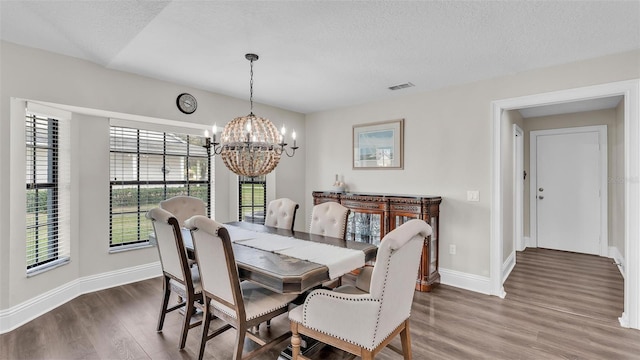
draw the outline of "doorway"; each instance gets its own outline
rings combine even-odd
[[[521,127],[516,124],[513,124],[514,146],[514,167],[513,165],[514,172],[513,176],[514,188],[514,241],[514,247],[517,251],[521,251],[525,249],[524,238],[524,181],[526,178],[526,174],[524,170],[524,132]]]
[[[607,211],[608,198],[607,179],[607,126],[602,125],[581,127],[534,131],[530,131],[530,168],[531,172],[530,201],[530,213],[531,235],[537,247],[604,256],[608,256],[608,242]]]
[[[506,218],[503,209],[503,155],[502,136],[503,132],[502,115],[504,111],[528,108],[537,106],[577,102],[616,96],[622,96],[624,100],[623,110],[624,134],[623,150],[624,154],[624,173],[623,177],[625,198],[624,211],[624,247],[626,262],[624,269],[624,311],[618,319],[622,327],[640,328],[640,224],[637,219],[640,218],[640,181],[636,181],[640,176],[640,79],[631,80],[546,93],[501,100],[492,102],[492,188],[491,211],[490,294],[502,297],[506,296],[503,285],[504,279],[502,272],[504,242],[507,237],[503,230],[503,224]]]

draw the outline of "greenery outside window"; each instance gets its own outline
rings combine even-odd
[[[264,224],[266,211],[266,176],[253,177],[239,176],[239,221],[245,221],[255,223]]]
[[[209,150],[205,146],[205,137],[184,134],[170,133],[123,127],[112,126],[110,132],[110,249],[115,250],[148,245],[149,235],[153,230],[151,223],[145,216],[146,212],[168,198],[179,195],[186,195],[201,198],[207,205],[210,214],[210,186],[211,168]]]

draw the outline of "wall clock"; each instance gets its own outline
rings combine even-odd
[[[197,102],[194,96],[188,93],[182,93],[177,97],[176,104],[180,111],[186,114],[191,114],[196,111],[197,107]]]

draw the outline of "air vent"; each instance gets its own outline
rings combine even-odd
[[[415,86],[413,83],[409,82],[401,84],[400,84],[389,87],[388,89],[393,90],[398,90],[406,88]]]

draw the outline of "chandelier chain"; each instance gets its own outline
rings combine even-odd
[[[250,62],[250,111],[252,115],[253,113],[253,61],[255,60],[251,59]]]

